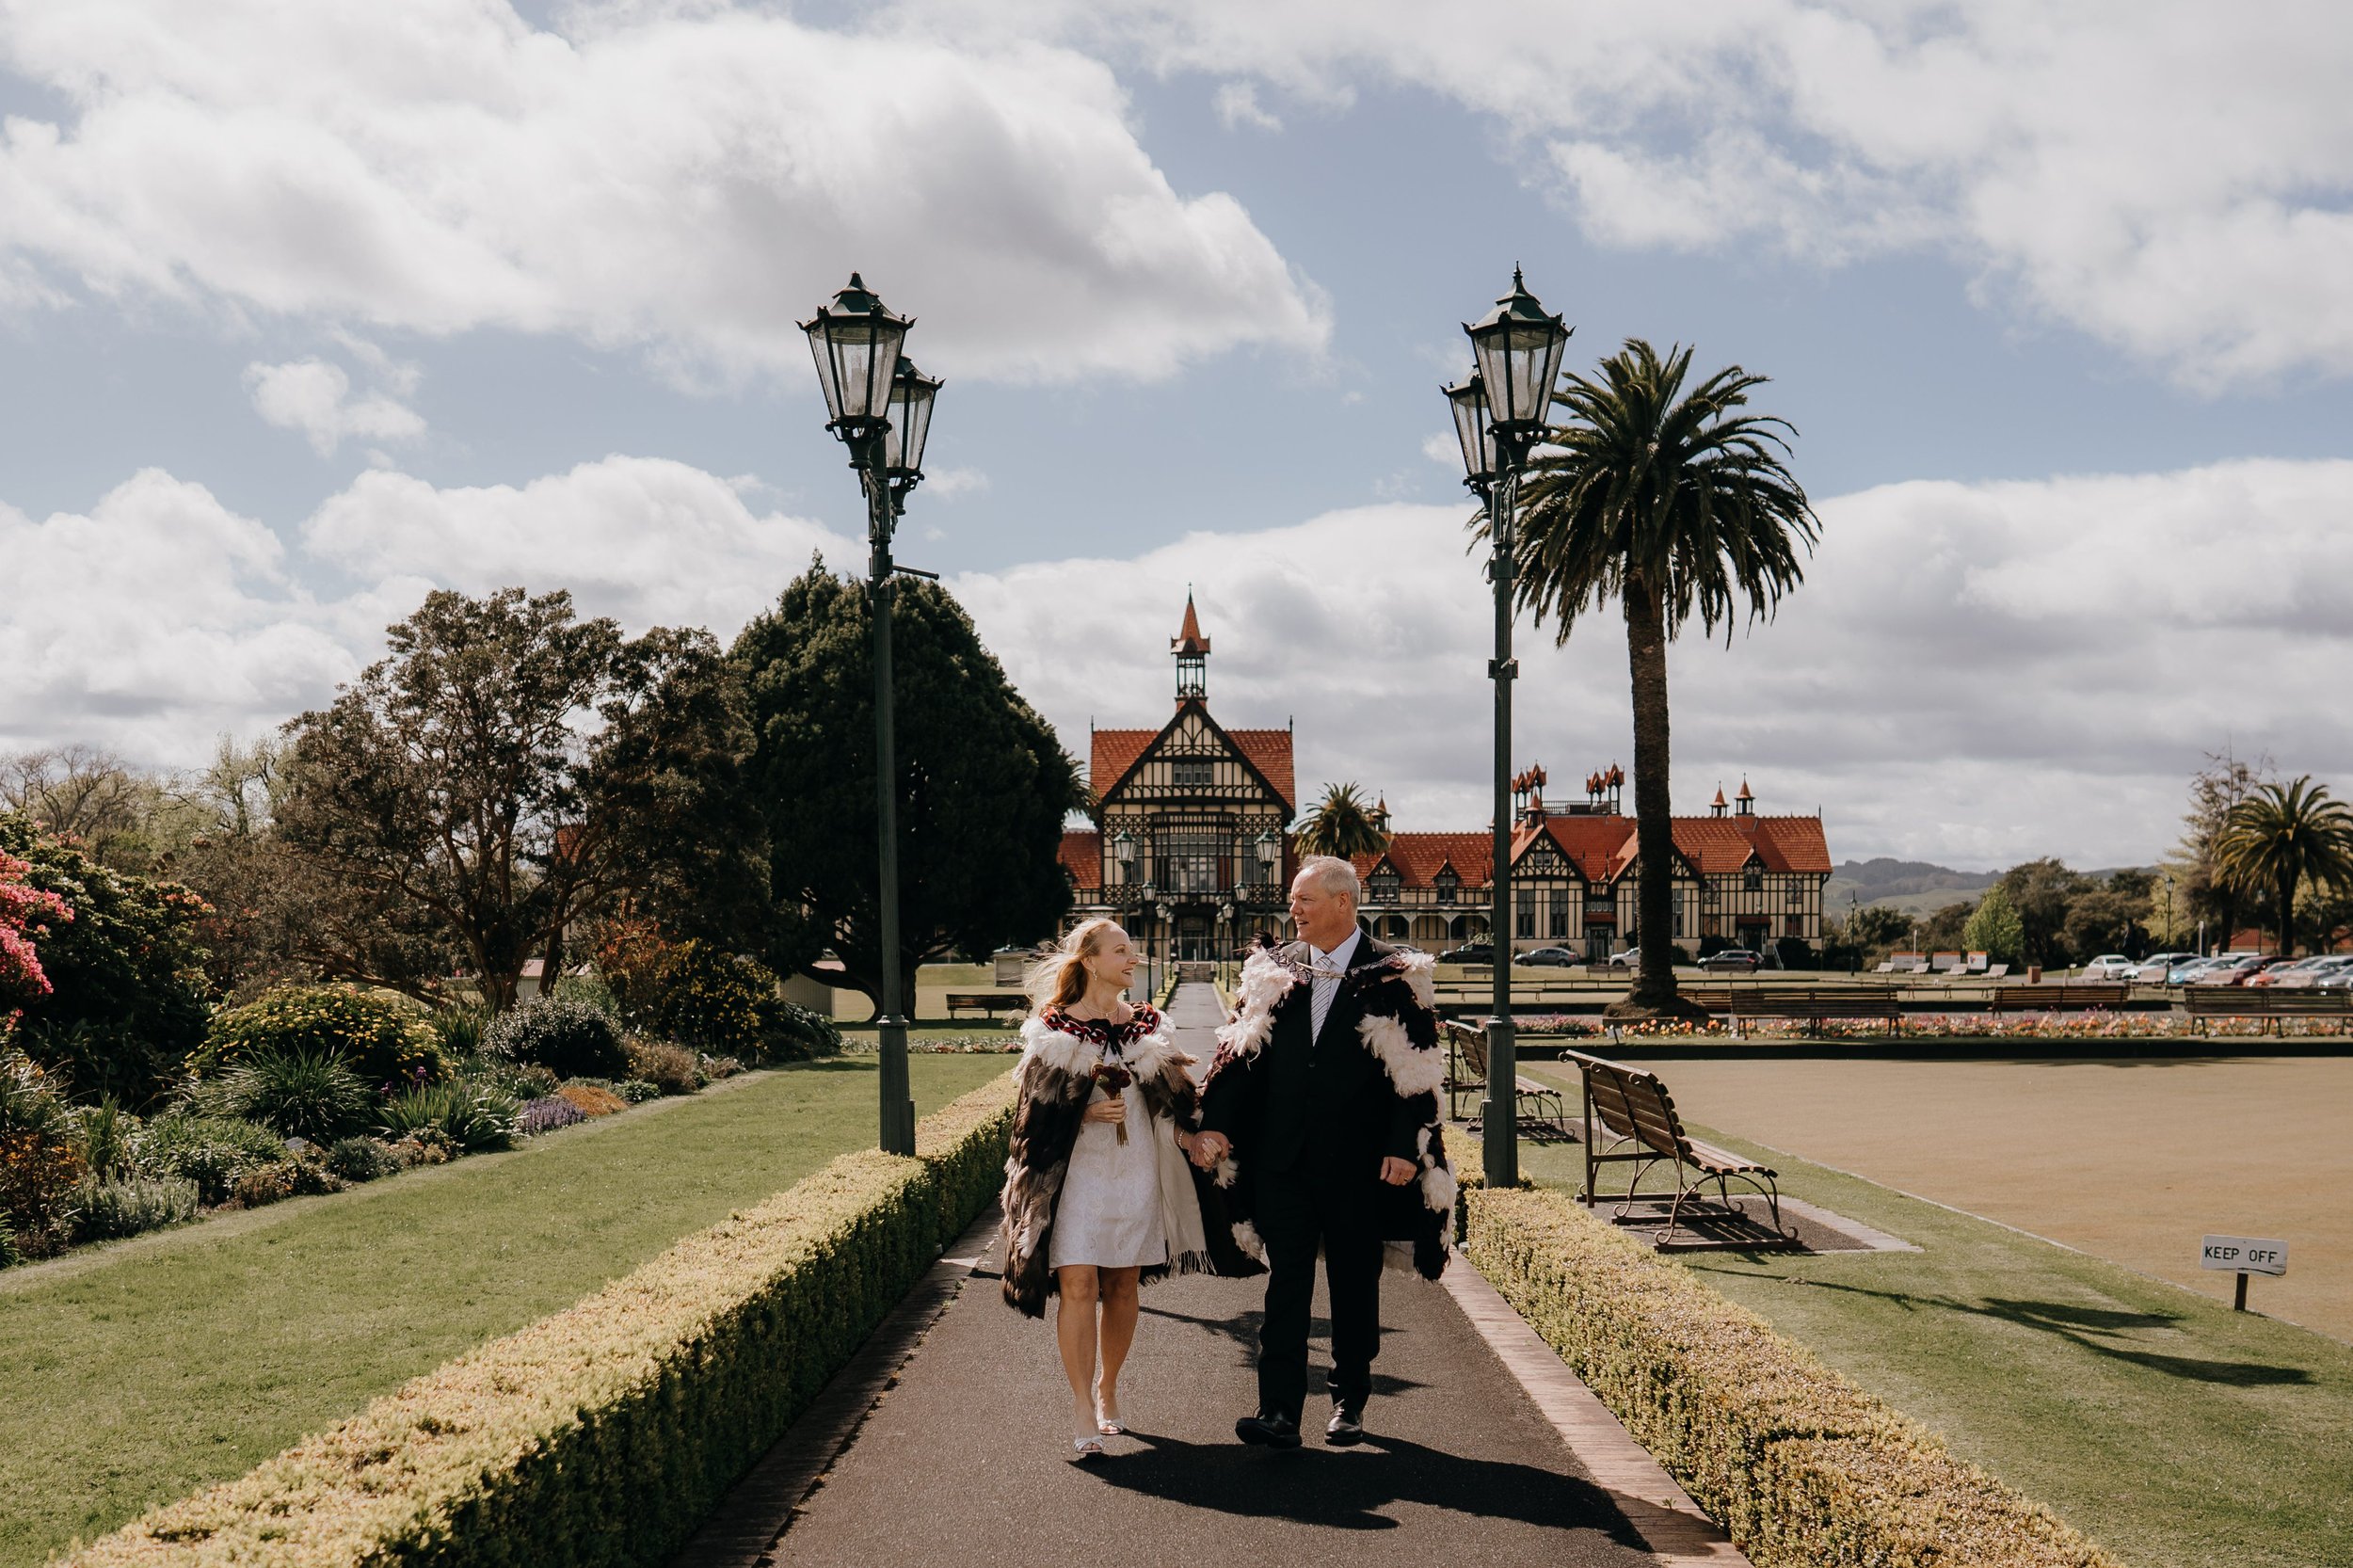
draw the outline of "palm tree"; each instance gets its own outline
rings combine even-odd
[[[1570,419],[1548,432],[1520,486],[1518,510],[1522,538],[1518,598],[1541,625],[1550,616],[1564,645],[1579,614],[1618,600],[1625,627],[1631,683],[1638,844],[1640,971],[1620,1015],[1678,1011],[1672,951],[1672,840],[1667,645],[1695,614],[1710,635],[1745,605],[1749,621],[1770,617],[1782,596],[1802,581],[1801,554],[1810,552],[1819,526],[1805,493],[1785,465],[1786,421],[1739,412],[1764,377],[1729,366],[1685,392],[1692,351],[1677,344],[1663,360],[1647,342],[1634,338],[1602,364],[1598,382],[1572,373],[1555,398]]]
[[[2266,783],[2231,808],[2215,846],[2217,868],[2231,883],[2256,895],[2269,888],[2277,891],[2281,952],[2293,951],[2293,904],[2298,883],[2308,881],[2342,887],[2353,882],[2353,812],[2307,775],[2286,784]]]
[[[1360,799],[1355,783],[1327,784],[1322,799],[1300,823],[1296,843],[1301,855],[1329,856],[1348,860],[1362,855],[1379,855],[1386,849],[1387,838],[1370,807]]]

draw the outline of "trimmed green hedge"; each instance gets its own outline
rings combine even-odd
[[[337,1568],[424,1563],[507,1568],[663,1563],[709,1514],[729,1486],[779,1435],[999,1187],[1014,1103],[1010,1073],[920,1123],[918,1158],[849,1154],[762,1205],[687,1240],[586,1300],[412,1382],[337,1428],[305,1440],[241,1478],[156,1511],[65,1560],[78,1568],[213,1568],[266,1562],[274,1568]]]
[[[1467,1256],[1760,1568],[2120,1568],[2115,1560],[2048,1512],[1951,1452],[1936,1434],[1878,1400],[1685,1271],[1589,1214],[1565,1193],[1548,1190],[1465,1191]]]

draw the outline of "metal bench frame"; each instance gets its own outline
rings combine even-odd
[[[1488,1064],[1486,1034],[1482,1028],[1449,1019],[1439,1022],[1449,1048],[1445,1088],[1449,1120],[1463,1121],[1462,1101],[1468,1096],[1475,1114],[1487,1090]],[[1514,1094],[1515,1117],[1521,1125],[1532,1121],[1548,1124],[1562,1137],[1572,1136],[1563,1093],[1559,1088],[1515,1074]],[[1537,1109],[1534,1114],[1522,1108],[1531,1104]]]
[[[1631,1213],[1636,1203],[1668,1203],[1667,1225],[1653,1241],[1656,1249],[1746,1251],[1800,1244],[1797,1236],[1783,1226],[1775,1170],[1689,1137],[1665,1085],[1654,1073],[1572,1049],[1561,1058],[1578,1064],[1584,1088],[1585,1182],[1577,1199],[1597,1210],[1602,1201],[1597,1189],[1598,1167],[1615,1162],[1632,1165],[1627,1187],[1610,1218],[1617,1224],[1643,1224],[1650,1218]],[[1687,1214],[1746,1218],[1728,1192],[1728,1182],[1737,1178],[1766,1199],[1777,1241],[1713,1240],[1698,1237],[1676,1240],[1676,1233]],[[1672,1196],[1638,1192],[1643,1174],[1659,1164],[1672,1166],[1676,1189]],[[1712,1202],[1705,1194],[1711,1182],[1718,1194]]]
[[[2283,1033],[2282,1020],[2289,1018],[2345,1017],[2353,1015],[2353,991],[2304,987],[2266,988],[2185,986],[2180,997],[2183,1013],[2191,1021],[2193,1032],[2203,1033],[2209,1019],[2244,1017],[2259,1019],[2259,1034],[2267,1027],[2271,1032]]]
[[[1023,992],[950,992],[945,996],[943,1004],[950,1018],[954,1019],[963,1011],[980,1011],[992,1021],[1000,1011],[1025,1011],[1032,1000]]]

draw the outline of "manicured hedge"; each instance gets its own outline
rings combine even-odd
[[[1594,1218],[1555,1190],[1467,1191],[1465,1251],[1472,1261],[1760,1568],[2119,1568],[2114,1560],[2056,1517],[1951,1452],[1937,1435],[1875,1399],[1677,1266]]]
[[[683,1241],[593,1297],[412,1382],[344,1424],[302,1442],[240,1479],[156,1511],[66,1560],[79,1568],[190,1568],[268,1563],[274,1568],[334,1568],[420,1563],[547,1568],[664,1562],[998,1189],[1012,1114],[1010,1074],[920,1123],[918,1159],[866,1152],[844,1156],[776,1197]]]

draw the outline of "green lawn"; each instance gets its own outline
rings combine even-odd
[[[1774,1164],[1787,1192],[1918,1244],[1923,1252],[1785,1256],[1688,1253],[1685,1265],[1891,1404],[1939,1431],[1958,1450],[2090,1534],[2134,1568],[2308,1568],[2353,1561],[2353,1349],[2311,1332],[2227,1307],[2105,1261],[1696,1127],[1694,1133]],[[1523,1163],[1532,1179],[1575,1190],[1582,1178],[1578,1146],[1522,1144]]]
[[[0,1274],[0,1565],[39,1564],[75,1535],[89,1539],[164,1501],[237,1473],[460,1352],[577,1301],[691,1233],[793,1183],[835,1155],[872,1143],[877,1114],[872,1058],[807,1064],[732,1080],[693,1097],[664,1100],[501,1154],[417,1171],[333,1196],[299,1199]],[[1001,1056],[915,1056],[911,1065],[918,1112],[928,1112],[1007,1069]]]

